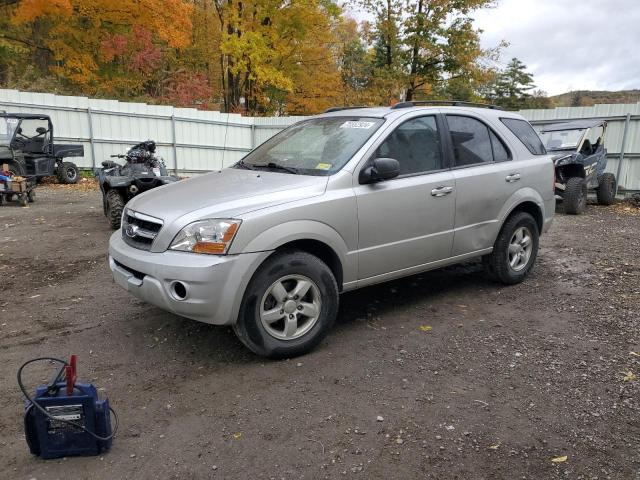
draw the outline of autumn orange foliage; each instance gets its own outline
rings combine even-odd
[[[467,13],[492,2],[484,0],[352,0],[371,12],[374,21],[359,23],[347,16],[337,0],[23,0],[0,8],[0,87],[4,86],[202,108],[216,108],[253,115],[311,114],[339,104],[390,104],[406,97],[439,97],[454,94],[476,99],[484,83],[491,81],[492,73],[478,62],[486,53],[479,47],[478,34],[472,27]]]

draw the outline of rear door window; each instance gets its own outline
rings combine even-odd
[[[451,115],[447,115],[446,118],[452,142],[454,157],[454,163],[455,167],[474,165],[485,163],[490,163],[494,161],[492,142],[489,128],[483,123],[475,118],[463,116]]]
[[[493,150],[494,160],[496,162],[501,162],[510,160],[510,155],[507,149],[502,140],[498,138],[496,134],[492,131],[490,131],[491,142]]]
[[[510,118],[501,118],[502,123],[519,139],[532,154],[537,155],[541,155],[546,154],[546,150],[540,138],[531,125],[525,120]]]

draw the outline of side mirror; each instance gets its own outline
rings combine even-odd
[[[400,166],[397,160],[390,158],[376,158],[360,172],[359,181],[362,184],[369,184],[391,179],[397,177],[400,173]]]

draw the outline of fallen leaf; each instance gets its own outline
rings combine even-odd
[[[499,442],[495,444],[489,446],[488,449],[497,450],[501,445],[501,443]]]
[[[430,326],[423,325],[419,327],[420,330],[424,332],[427,332],[432,330],[432,327]]]
[[[625,376],[622,381],[629,382],[637,380],[637,377],[633,372],[629,371],[627,372],[626,372]]]
[[[240,439],[242,436],[242,432],[238,432],[233,434],[234,439]]]
[[[561,456],[553,458],[551,461],[554,463],[562,463],[567,461],[568,457],[568,456],[564,455],[566,456]]]

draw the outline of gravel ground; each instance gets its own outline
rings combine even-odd
[[[591,205],[582,217],[558,215],[551,232],[542,238],[539,260],[533,275],[523,284],[507,288],[486,281],[479,263],[444,269],[343,295],[337,328],[314,353],[287,361],[266,361],[247,352],[228,328],[208,326],[169,314],[129,297],[111,281],[105,259],[109,231],[97,191],[89,187],[46,186],[38,189],[38,202],[27,208],[0,207],[0,376],[5,391],[0,412],[0,477],[16,479],[225,478],[279,479],[354,478],[407,479],[640,479],[640,210],[622,204],[607,208]],[[28,454],[22,428],[22,400],[14,379],[18,366],[29,358],[46,355],[66,358],[71,352],[79,355],[79,376],[105,389],[122,423],[112,449],[101,457],[40,460]],[[29,375],[28,382],[34,386],[48,370],[44,368]]]

